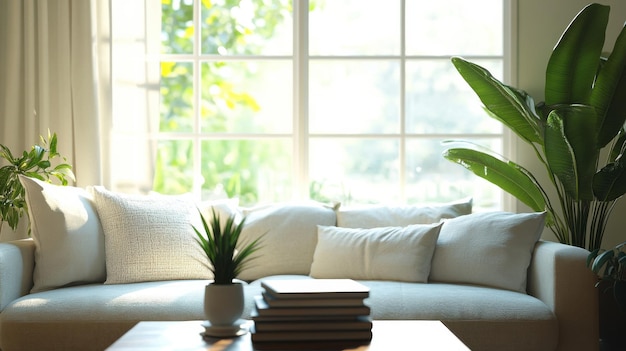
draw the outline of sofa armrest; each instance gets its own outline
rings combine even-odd
[[[8,242],[0,243],[0,313],[10,303],[14,300],[29,293],[33,285],[33,279],[34,257],[35,245],[33,239],[23,239]]]
[[[597,278],[586,265],[586,260],[589,252],[581,248],[549,241],[539,241],[535,247],[529,271],[527,289],[529,294],[542,300],[553,312],[557,317],[559,329],[559,337],[558,350],[599,350],[599,327],[598,294],[596,286]]]

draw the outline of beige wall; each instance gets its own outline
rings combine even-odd
[[[530,93],[538,101],[543,100],[543,87],[545,83],[545,69],[551,50],[557,42],[560,36],[569,23],[581,9],[592,1],[583,0],[516,0],[518,9],[517,28],[517,71],[512,75],[516,85]],[[626,19],[626,0],[605,0],[598,3],[611,6],[611,11],[605,43],[605,51],[611,51],[616,38]],[[603,247],[609,247],[626,240],[626,198],[623,198],[615,209],[605,235]],[[538,165],[534,154],[522,141],[515,142],[516,152],[514,158],[523,165],[534,165],[529,167],[534,174],[544,174],[542,166]],[[556,240],[550,231],[545,231],[544,238],[550,240]],[[525,210],[524,205],[518,204],[517,210]]]

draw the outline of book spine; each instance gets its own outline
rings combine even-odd
[[[326,341],[339,340],[371,340],[372,336],[371,330],[368,331],[336,331],[338,332],[331,331],[317,332],[313,331],[307,332],[267,332],[261,333],[257,332],[251,334],[252,342],[284,341],[311,341],[322,340]]]

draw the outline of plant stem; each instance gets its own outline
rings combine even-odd
[[[591,214],[593,219],[591,225],[590,231],[590,235],[589,250],[592,251],[601,247],[606,226],[611,213],[614,207],[615,207],[616,201],[595,201],[592,205],[592,210]]]

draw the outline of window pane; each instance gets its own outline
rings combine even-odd
[[[280,140],[219,140],[202,142],[202,151],[201,171],[203,179],[202,189],[204,194],[217,191],[223,191],[230,197],[238,197],[241,205],[250,205],[260,202],[272,202],[290,198],[292,191],[292,139],[282,139]]]
[[[501,190],[442,157],[441,134],[462,139],[491,136],[477,141],[497,151],[502,150],[502,125],[485,115],[478,98],[457,72],[448,57],[452,55],[461,55],[487,68],[499,79],[503,74],[503,0],[463,1],[373,0],[309,1],[308,27],[293,28],[293,0],[163,0],[162,7],[161,52],[167,54],[161,63],[161,102],[160,133],[156,153],[156,172],[154,189],[164,193],[201,192],[202,198],[238,197],[244,207],[261,202],[285,201],[294,197],[294,189],[309,186],[310,196],[316,200],[349,203],[426,203],[451,201],[472,195],[477,209],[501,209]],[[295,32],[307,37],[308,50],[293,53]],[[301,117],[293,96],[302,97],[308,112]],[[308,70],[294,71],[294,60],[308,64]],[[294,159],[306,163],[303,169],[295,169]],[[200,47],[194,47],[194,29],[199,36]],[[296,129],[299,123],[308,123],[308,128]]]
[[[193,35],[194,31],[193,20],[193,0],[172,0],[170,1],[162,1],[161,34],[161,52],[169,54],[189,54],[193,52]]]
[[[311,198],[321,201],[340,201],[344,204],[357,203],[375,203],[396,202],[400,201],[399,176],[399,144],[398,140],[370,139],[329,139],[315,138],[310,141],[310,188]]]
[[[207,54],[232,55],[281,55],[292,54],[292,25],[291,0],[268,0],[264,1],[240,0],[226,0],[224,1],[202,1],[202,53]]]
[[[192,130],[193,126],[193,81],[192,76],[193,68],[192,63],[188,62],[181,63],[167,62],[161,62],[161,82],[160,86],[161,96],[161,105],[160,132],[188,132]]]
[[[407,154],[405,194],[408,203],[425,203],[453,201],[467,197],[472,197],[474,210],[493,210],[502,208],[500,189],[460,166],[442,157],[443,151],[449,147],[441,144],[442,140],[434,139],[409,139],[406,145]],[[494,138],[492,139],[476,139],[471,141],[494,150],[500,150],[502,147],[500,139]]]
[[[411,60],[406,63],[406,81],[407,89],[406,106],[407,122],[406,129],[408,133],[501,133],[502,129],[500,123],[488,117],[482,108],[482,104],[476,95],[463,79],[450,61],[446,60]],[[502,77],[502,65],[501,60],[471,60],[488,69],[497,77]]]
[[[315,6],[310,13],[309,24],[309,48],[311,55],[400,55],[400,0],[387,0],[382,3],[378,0],[342,0],[340,1],[324,1],[314,2]]]
[[[333,61],[319,60],[310,62],[309,107],[310,133],[398,133],[400,129],[400,70],[398,61],[380,60],[355,61],[349,60]]]
[[[290,133],[292,129],[293,104],[292,67],[291,61],[260,61],[248,62],[210,62],[202,64],[202,102],[201,111],[203,132],[273,133]]]
[[[479,1],[457,0],[440,0],[436,1],[406,0],[406,55],[503,55],[503,0],[483,0]]]
[[[166,140],[164,141],[159,141],[157,147],[157,161],[154,179],[154,190],[160,193],[167,194],[181,194],[193,191],[193,183],[194,179],[193,168],[193,153],[192,142],[187,140]]]

